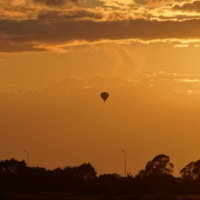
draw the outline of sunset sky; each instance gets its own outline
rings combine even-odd
[[[0,0],[0,133],[0,160],[14,158],[19,160],[26,159],[25,149],[30,153],[30,166],[39,166],[51,169],[58,167],[75,166],[90,162],[99,174],[108,173],[116,173],[124,175],[124,155],[121,150],[127,152],[127,171],[135,175],[145,167],[146,163],[158,154],[167,154],[174,165],[175,175],[179,176],[179,172],[187,163],[200,159],[200,1],[185,0],[21,0]],[[105,104],[99,94],[104,91],[111,95]]]

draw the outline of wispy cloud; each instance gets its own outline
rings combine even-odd
[[[192,1],[194,2],[180,4],[176,4],[171,8],[176,11],[187,12],[200,12],[200,1]]]

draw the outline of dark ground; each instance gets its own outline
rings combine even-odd
[[[174,195],[172,196],[160,194],[152,195],[139,195],[141,196],[136,195],[118,196],[80,196],[67,193],[51,193],[31,194],[25,194],[7,193],[3,193],[5,194],[0,194],[0,200],[200,200],[200,195],[196,196],[188,195],[183,196],[179,195]]]

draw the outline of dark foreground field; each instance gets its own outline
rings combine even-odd
[[[160,194],[152,195],[137,195],[117,196],[80,196],[74,195],[67,193],[51,193],[31,194],[25,194],[7,193],[3,193],[5,194],[0,194],[0,200],[200,200],[200,195],[196,196],[188,195],[182,196],[178,195],[174,195],[172,196]]]
[[[148,161],[144,170],[140,170],[138,175],[132,176],[130,173],[123,177],[116,173],[108,174],[104,174],[97,176],[97,173],[93,166],[89,163],[84,163],[79,166],[60,168],[49,170],[42,167],[30,167],[26,165],[25,161],[18,161],[14,159],[0,161],[0,200],[80,200],[200,200],[200,160],[190,163],[180,171],[181,177],[174,177],[172,174],[174,165],[170,162],[169,157],[163,154],[155,156],[152,161]]]

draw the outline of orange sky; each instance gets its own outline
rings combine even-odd
[[[200,44],[200,1],[184,0],[57,0],[0,0],[0,109],[1,145],[0,160],[14,158],[19,160],[26,159],[26,155],[23,149],[27,149],[30,154],[30,165],[51,168],[79,165],[85,162],[90,162],[95,168],[99,174],[106,173],[117,173],[123,175],[124,166],[122,150],[127,152],[127,171],[134,175],[144,168],[146,163],[158,154],[168,154],[175,166],[175,176],[187,163],[200,159],[198,147],[200,128],[200,62],[199,58]],[[100,97],[101,91],[106,91],[111,94],[105,105]]]

